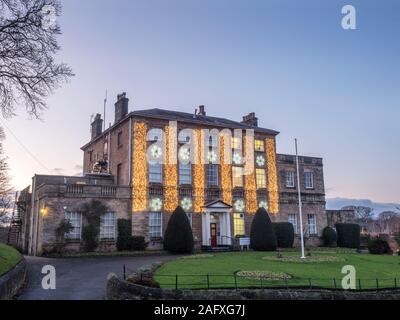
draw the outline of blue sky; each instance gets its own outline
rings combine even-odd
[[[43,121],[29,120],[21,107],[18,116],[5,123],[39,160],[41,164],[28,155],[8,131],[5,146],[16,187],[28,185],[33,174],[53,172],[56,167],[62,169],[64,174],[75,174],[82,163],[82,154],[79,148],[89,140],[90,115],[101,111],[106,87],[110,95],[107,123],[113,120],[113,104],[118,93],[126,91],[130,99],[130,110],[157,107],[192,112],[197,105],[205,104],[208,114],[238,120],[250,111],[256,112],[262,126],[278,130],[278,153],[294,153],[294,137],[299,139],[301,154],[324,157],[326,190],[329,197],[365,198],[385,202],[399,202],[400,116],[399,106],[400,96],[400,1],[317,1],[159,0],[133,1],[63,0],[63,15],[59,20],[63,33],[59,39],[62,49],[57,60],[69,63],[77,76],[48,99],[49,110],[44,114]],[[357,9],[357,30],[342,30],[341,25],[341,7],[348,3]]]

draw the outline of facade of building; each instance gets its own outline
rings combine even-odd
[[[230,246],[235,237],[249,235],[252,218],[259,207],[266,207],[273,221],[289,221],[299,230],[298,197],[295,156],[276,154],[276,141],[277,131],[259,127],[255,113],[245,116],[241,122],[207,116],[203,105],[192,114],[159,109],[153,109],[128,112],[128,99],[125,94],[120,94],[115,105],[115,123],[104,131],[101,115],[97,115],[93,121],[91,141],[83,147],[83,177],[34,176],[33,180],[31,198],[25,217],[25,247],[31,254],[40,254],[51,249],[55,242],[54,232],[60,222],[66,218],[72,222],[74,229],[68,236],[68,247],[72,250],[82,250],[81,232],[83,220],[79,209],[82,204],[93,199],[102,201],[109,211],[101,224],[101,250],[114,250],[117,235],[116,222],[119,218],[132,219],[132,234],[146,237],[149,249],[161,248],[163,236],[171,214],[179,204],[185,210],[191,223],[195,241],[197,247]],[[304,230],[313,244],[317,244],[318,237],[327,223],[322,158],[299,157]]]

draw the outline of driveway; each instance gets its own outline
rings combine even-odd
[[[143,257],[107,257],[85,258],[56,259],[33,257],[25,257],[28,265],[28,280],[24,290],[18,299],[23,300],[100,300],[105,298],[106,279],[108,274],[112,272],[120,276],[123,274],[123,265],[126,264],[127,273],[131,272],[145,265],[160,261],[165,261],[172,260],[176,257],[170,256],[147,256]],[[56,273],[56,290],[44,290],[41,285],[42,279],[45,275],[41,273],[42,269],[46,265],[50,265],[55,267]]]

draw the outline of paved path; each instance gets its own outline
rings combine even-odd
[[[175,259],[171,256],[148,256],[144,257],[107,257],[85,258],[56,259],[32,257],[25,257],[28,264],[28,282],[24,290],[18,299],[25,300],[99,300],[105,297],[106,278],[109,273],[113,272],[120,276],[122,275],[123,265],[125,264],[128,270],[135,270],[140,267],[154,262]],[[41,283],[44,276],[41,272],[43,266],[50,265],[55,266],[56,272],[56,290],[46,290],[42,289]]]

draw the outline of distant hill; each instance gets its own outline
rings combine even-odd
[[[374,202],[370,200],[366,199],[357,199],[337,198],[327,198],[327,209],[335,210],[343,207],[352,205],[357,206],[364,206],[373,208],[376,215],[384,211],[391,211],[400,212],[399,207],[400,209],[400,203],[382,203]]]

